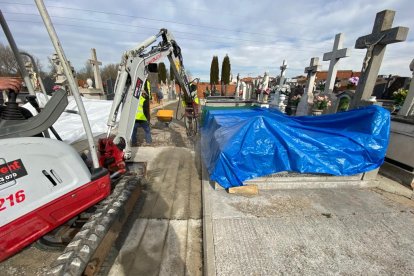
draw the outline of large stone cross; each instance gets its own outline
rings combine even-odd
[[[279,84],[280,86],[284,84],[284,75],[287,68],[288,67],[287,64],[286,60],[283,60],[283,62],[281,66],[280,67],[281,72],[280,77]]]
[[[102,80],[99,69],[99,65],[103,65],[101,64],[103,63],[97,60],[96,50],[97,49],[93,48],[91,50],[91,54],[92,58],[88,60],[92,65],[93,66],[95,85],[95,89],[99,89],[101,90],[103,89]]]
[[[327,61],[330,60],[329,68],[328,73],[327,80],[325,86],[324,93],[327,94],[331,94],[333,90],[337,73],[337,64],[340,58],[348,57],[349,53],[348,48],[342,48],[343,43],[343,39],[344,37],[342,33],[340,33],[335,36],[334,45],[332,51],[324,54],[323,59],[323,61]]]
[[[371,34],[364,36],[358,38],[355,44],[355,48],[360,49],[368,48],[363,64],[359,81],[352,103],[351,107],[354,108],[364,104],[360,102],[367,101],[370,97],[373,91],[386,48],[387,43],[388,44],[405,41],[409,30],[407,27],[397,27],[391,28],[395,15],[395,11],[385,10],[377,13],[374,24],[373,29]]]
[[[313,57],[310,62],[310,66],[305,68],[305,73],[307,73],[307,82],[305,90],[297,109],[296,115],[308,115],[310,112],[310,108],[313,104],[313,100],[314,98],[313,93],[314,85],[316,77],[316,72],[320,71],[321,65],[319,65],[319,58],[317,57]]]

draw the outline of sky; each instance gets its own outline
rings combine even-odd
[[[280,66],[285,59],[288,65],[286,77],[304,75],[304,68],[309,65],[311,57],[319,57],[323,70],[328,70],[329,61],[322,61],[323,54],[332,50],[334,37],[338,33],[344,33],[344,47],[350,49],[350,57],[339,60],[338,69],[360,71],[366,50],[353,48],[357,38],[371,33],[377,11],[388,9],[396,11],[393,26],[402,26],[411,28],[406,41],[388,45],[379,74],[390,75],[411,76],[409,65],[414,56],[414,0],[384,0],[380,1],[362,0],[312,0],[285,1],[275,0],[219,0],[181,0],[171,1],[141,0],[129,1],[125,0],[107,1],[90,0],[52,1],[45,0],[45,4],[67,57],[77,70],[82,69],[91,55],[90,48],[96,48],[98,59],[105,65],[111,63],[119,63],[123,52],[134,47],[163,28],[170,30],[181,48],[185,67],[193,77],[199,77],[204,81],[208,81],[211,62],[214,55],[218,55],[221,71],[221,64],[225,55],[229,55],[233,77],[239,73],[241,77],[255,77],[268,72],[270,76],[280,75]],[[28,52],[40,59],[44,69],[49,70],[47,58],[55,52],[34,2],[27,0],[0,0],[0,7],[19,48]],[[7,40],[1,31],[0,42],[7,45]]]

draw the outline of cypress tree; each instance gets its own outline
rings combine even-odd
[[[170,74],[169,78],[171,81],[175,79],[175,77],[173,69],[172,64],[170,64],[170,71],[169,69],[170,73],[169,71]]]
[[[226,55],[223,60],[222,66],[222,70],[221,79],[222,83],[226,85],[230,83],[230,79],[231,67],[230,60],[227,54]]]
[[[219,80],[219,68],[218,57],[214,55],[211,63],[210,74],[210,84],[213,85],[218,84]]]
[[[162,62],[161,61],[158,65],[158,79],[161,84],[161,80],[165,85],[167,77],[166,67],[164,63]]]

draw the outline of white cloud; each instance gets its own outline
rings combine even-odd
[[[279,66],[285,58],[288,64],[287,76],[295,76],[303,73],[304,68],[309,65],[310,57],[319,56],[324,70],[328,69],[328,62],[322,62],[323,53],[331,51],[335,34],[341,32],[345,34],[344,46],[352,49],[350,57],[340,60],[339,68],[360,71],[365,51],[353,49],[356,38],[371,33],[376,13],[384,9],[391,9],[397,11],[393,26],[405,26],[411,29],[406,42],[388,45],[380,73],[410,76],[408,66],[414,55],[414,42],[412,12],[414,8],[414,2],[410,0],[368,1],[364,0],[334,1],[317,0],[313,1],[252,1],[244,0],[234,1],[202,0],[190,1],[186,0],[166,1],[87,1],[75,0],[69,1],[45,1],[67,56],[78,70],[82,68],[90,55],[90,48],[96,48],[98,57],[104,64],[119,62],[124,51],[156,33],[159,28],[170,28],[181,47],[186,68],[194,75],[208,81],[211,60],[213,55],[218,55],[220,63],[225,55],[229,55],[234,75],[250,76],[263,75],[263,71],[269,71],[271,75],[279,74]],[[47,64],[47,57],[54,52],[33,1],[20,0],[16,2],[2,3],[2,10],[10,26],[19,47],[32,53],[42,60],[45,68]],[[1,33],[1,41],[5,41]]]

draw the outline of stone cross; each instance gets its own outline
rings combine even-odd
[[[235,91],[235,99],[239,99],[240,95],[240,88],[241,84],[240,80],[240,76],[241,75],[237,74],[236,90]]]
[[[91,54],[92,58],[88,60],[92,65],[93,66],[95,85],[95,89],[97,89],[102,90],[103,88],[101,75],[100,74],[99,65],[103,65],[101,64],[103,63],[97,60],[96,50],[97,49],[93,48],[91,50]]]
[[[174,79],[170,81],[170,85],[169,98],[171,100],[175,100],[176,98],[176,94],[175,79]]]
[[[242,96],[242,100],[246,100],[247,91],[247,87],[246,83],[242,81],[241,84]]]
[[[394,19],[395,11],[385,10],[377,13],[374,24],[373,29],[371,34],[364,36],[358,38],[355,44],[355,48],[360,49],[367,48],[367,52],[363,62],[363,66],[361,72],[361,74],[357,88],[351,104],[351,108],[355,108],[361,105],[365,105],[372,94],[383,58],[387,44],[405,41],[409,30],[407,27],[397,27],[391,28]]]
[[[32,83],[32,85],[36,92],[36,89],[37,91],[39,85],[37,84],[39,83],[37,78],[37,74],[34,70],[34,67],[31,61],[29,61],[25,63],[25,67],[30,79]]]
[[[261,77],[254,79],[253,83],[252,84],[252,93],[251,95],[256,97],[257,101],[259,101],[260,94],[259,89],[259,85],[261,81]]]
[[[246,99],[251,100],[253,96],[253,85],[254,84],[251,83],[247,84],[247,88]]]
[[[284,75],[287,68],[287,64],[286,60],[283,60],[283,62],[281,66],[280,67],[281,72],[280,76],[279,83],[280,86],[284,84],[284,77],[285,79]]]
[[[399,110],[398,115],[407,116],[414,115],[414,59],[413,59],[409,67],[412,72],[413,72],[409,89],[407,96],[401,109]]]
[[[267,103],[268,95],[264,92],[267,91],[269,83],[269,76],[267,72],[265,72],[260,85],[260,89],[261,89],[259,101],[265,103]]]
[[[334,45],[332,51],[324,54],[323,59],[323,61],[327,61],[330,60],[329,68],[328,73],[327,80],[325,86],[324,93],[328,95],[328,94],[332,94],[335,83],[335,81],[337,73],[337,64],[340,58],[349,57],[349,53],[348,48],[342,48],[343,43],[343,39],[344,37],[342,33],[338,33],[335,37]]]
[[[54,75],[55,80],[55,84],[56,84],[62,87],[67,91],[68,95],[72,95],[72,93],[69,88],[68,81],[64,72],[63,67],[57,54],[56,53],[52,55],[51,59],[54,66],[56,70],[56,72]],[[69,60],[68,63],[70,67],[75,80],[75,83],[77,83],[76,74],[74,68],[71,64]]]
[[[313,57],[310,62],[310,66],[305,68],[305,73],[307,73],[307,82],[305,90],[297,109],[296,115],[302,116],[303,115],[308,115],[310,111],[309,109],[313,104],[313,100],[314,96],[313,95],[314,85],[316,77],[316,73],[320,70],[321,66],[319,64],[319,58],[317,57]]]

